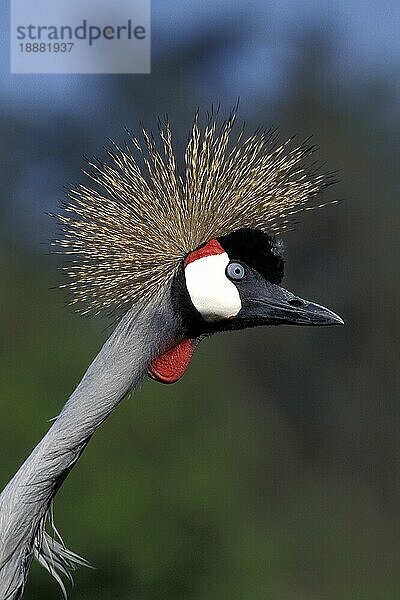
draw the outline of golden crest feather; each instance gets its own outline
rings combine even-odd
[[[270,234],[281,234],[292,222],[296,213],[316,207],[314,201],[319,192],[330,183],[330,176],[321,174],[316,166],[307,164],[314,147],[304,144],[294,146],[292,139],[280,144],[276,132],[260,130],[246,138],[243,129],[234,135],[235,113],[219,125],[217,115],[211,115],[203,128],[196,114],[184,156],[182,175],[178,170],[172,142],[171,128],[168,122],[160,123],[157,140],[143,129],[143,142],[129,133],[129,141],[123,149],[114,143],[107,151],[109,162],[88,161],[90,170],[84,171],[91,181],[90,185],[81,184],[69,191],[63,214],[57,215],[63,234],[56,243],[69,258],[68,264],[64,267],[70,279],[67,285],[72,293],[72,304],[81,305],[80,313],[127,309],[136,302],[154,299],[166,289],[186,254],[212,239],[242,228],[258,228]]]

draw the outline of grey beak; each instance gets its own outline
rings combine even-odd
[[[318,304],[301,298],[293,294],[287,290],[277,285],[268,282],[263,288],[247,297],[237,317],[246,320],[252,320],[271,325],[285,324],[316,326],[337,325],[344,324],[343,319],[338,315],[329,309]]]

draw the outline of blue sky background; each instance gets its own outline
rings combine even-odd
[[[278,95],[285,78],[285,64],[291,53],[291,46],[299,30],[312,26],[317,26],[328,35],[334,34],[338,44],[337,67],[344,77],[356,77],[365,70],[371,74],[390,73],[394,75],[394,87],[399,93],[400,49],[400,3],[388,0],[380,2],[353,0],[339,2],[306,0],[301,2],[286,0],[275,2],[254,1],[250,5],[229,0],[210,2],[195,0],[190,3],[174,0],[168,2],[152,1],[152,50],[155,57],[167,53],[173,48],[185,45],[193,36],[211,26],[230,24],[236,28],[246,17],[246,27],[242,33],[242,44],[237,47],[235,56],[221,56],[215,65],[215,72],[219,74],[209,80],[215,95],[221,97],[238,94],[238,89],[245,89],[250,97],[264,91],[265,81],[260,81],[259,74],[262,67],[268,74],[268,82],[271,92]],[[2,48],[1,54],[2,73],[0,83],[0,90],[4,101],[24,110],[27,102],[47,106],[50,93],[54,108],[77,109],[71,105],[75,96],[81,95],[82,76],[21,76],[9,74],[8,24],[9,16],[5,3],[2,10],[1,29]],[[92,106],[101,100],[104,83],[101,77],[91,76],[90,82]]]
[[[305,0],[301,2],[286,0],[271,2],[256,0],[249,4],[225,0],[217,2],[195,0],[189,3],[177,1],[163,2],[154,0],[152,4],[152,51],[154,74],[125,76],[111,75],[11,75],[9,71],[9,11],[6,3],[2,4],[1,45],[0,109],[3,114],[30,120],[40,132],[41,147],[25,167],[13,195],[12,205],[21,220],[11,219],[10,227],[26,225],[26,243],[48,239],[49,222],[45,210],[54,210],[62,193],[61,188],[64,182],[75,178],[82,153],[90,155],[103,145],[107,136],[119,138],[124,124],[136,129],[138,121],[148,116],[143,111],[143,104],[155,112],[182,113],[182,97],[175,98],[174,76],[183,78],[193,107],[206,107],[219,102],[230,109],[240,97],[241,116],[248,119],[264,110],[266,98],[274,111],[274,125],[279,125],[279,105],[291,92],[288,74],[296,57],[300,37],[307,40],[307,32],[317,33],[334,47],[334,55],[326,75],[326,87],[320,93],[339,102],[342,95],[354,94],[356,102],[363,104],[368,86],[379,86],[380,79],[391,82],[387,102],[379,102],[380,119],[398,120],[398,102],[400,98],[400,3],[388,0],[381,2],[351,0],[339,2]],[[55,157],[54,150],[46,152],[46,127],[54,135],[53,123],[60,135],[59,143],[61,152],[63,129],[71,120],[85,132],[74,164]],[[161,80],[167,83],[171,74],[171,94],[158,97]],[[193,59],[180,64],[179,57],[185,54],[194,42],[196,50]],[[17,145],[23,152],[23,140]]]

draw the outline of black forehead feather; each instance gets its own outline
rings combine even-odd
[[[264,278],[273,283],[279,284],[282,280],[284,272],[283,243],[275,238],[257,229],[244,228],[227,235],[219,237],[218,241],[227,253],[231,260],[238,260],[243,262],[260,273]]]

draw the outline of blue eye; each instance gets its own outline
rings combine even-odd
[[[226,270],[226,274],[228,278],[234,281],[237,281],[242,280],[245,274],[245,269],[243,265],[237,262],[232,262],[227,265]]]

